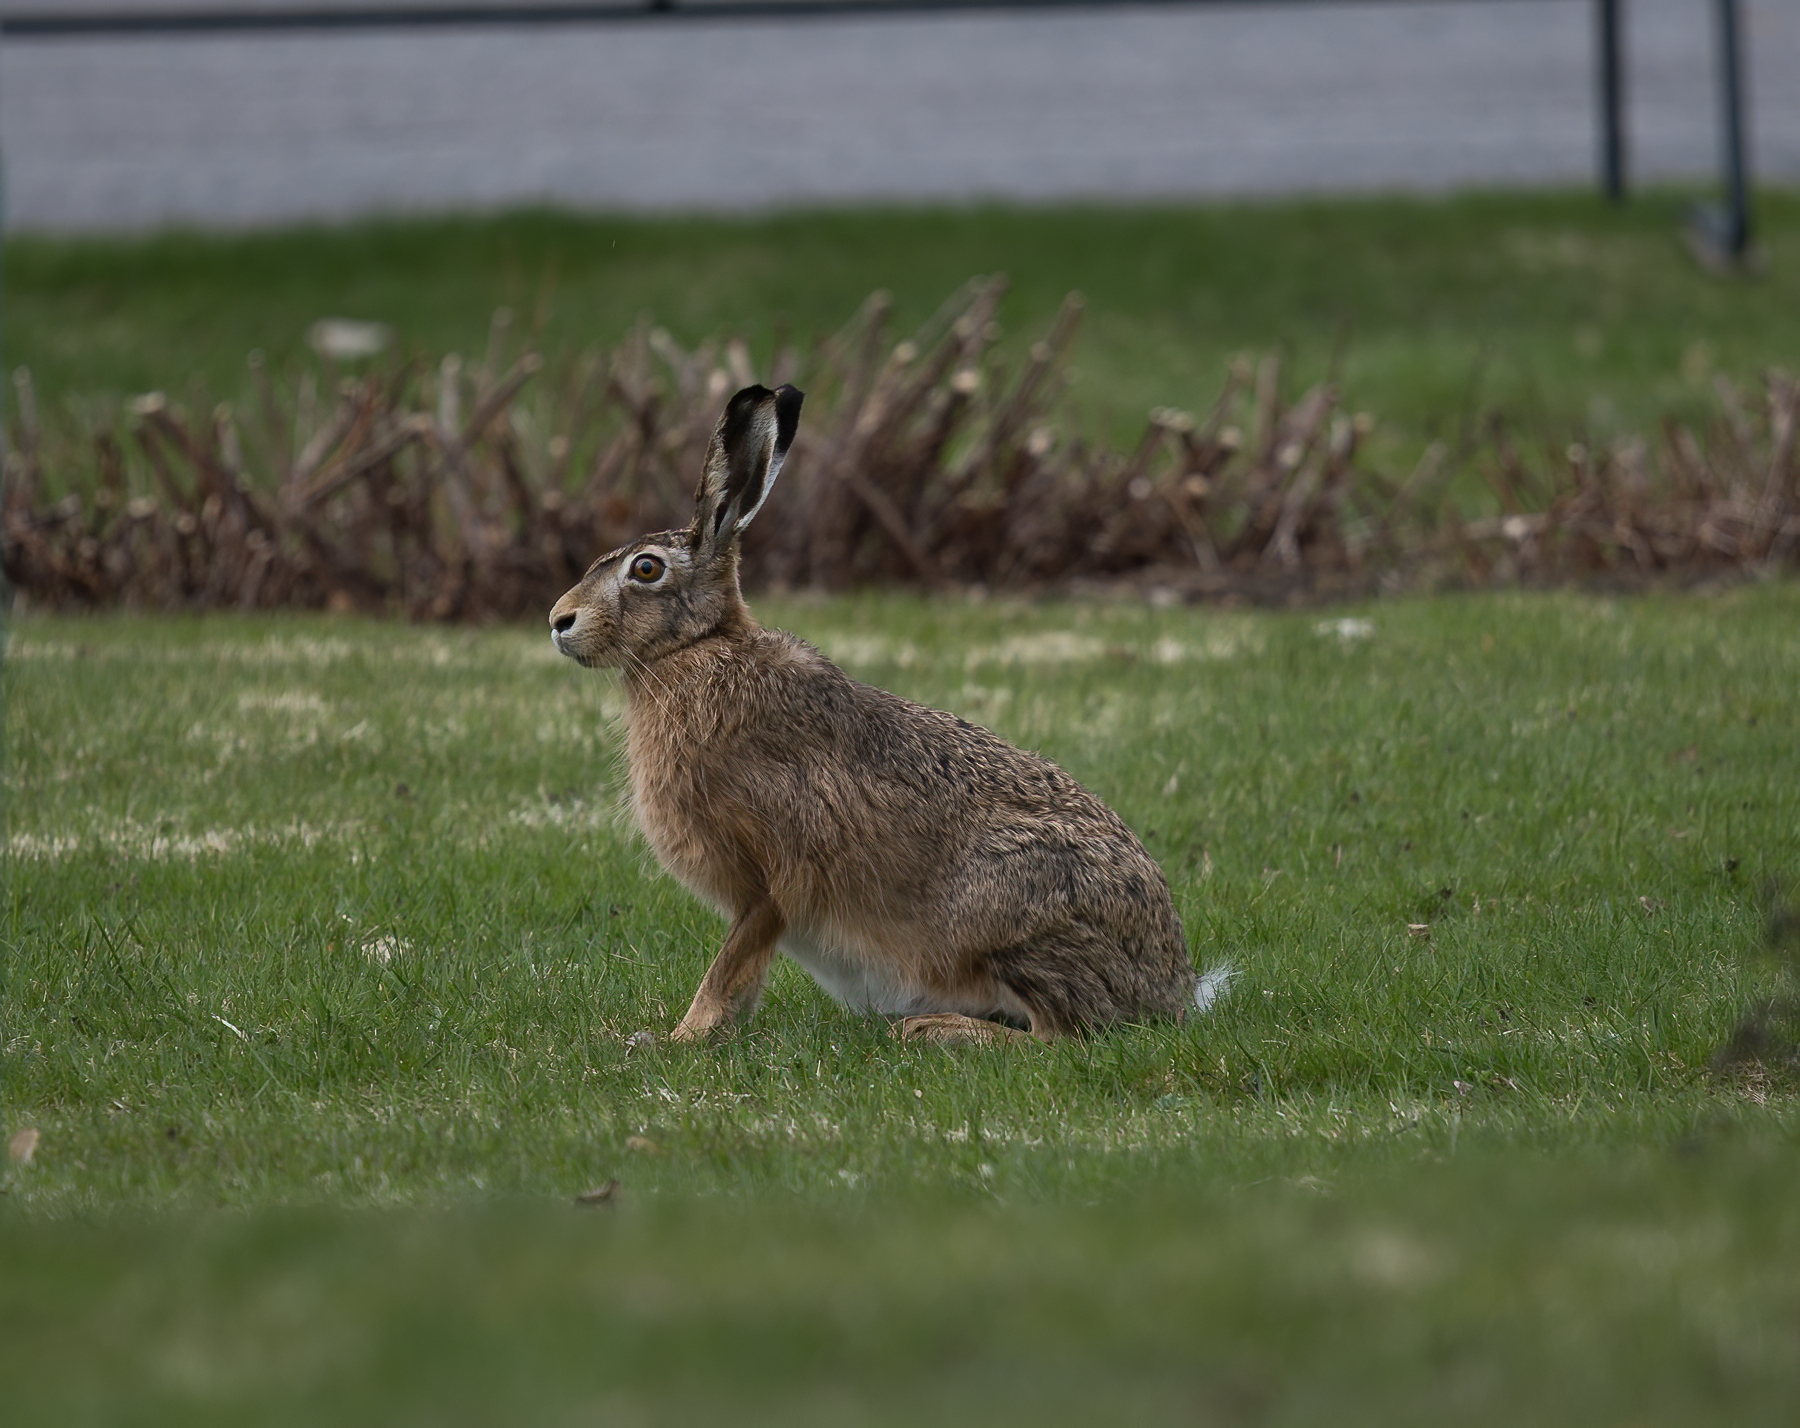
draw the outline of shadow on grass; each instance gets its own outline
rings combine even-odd
[[[1711,1069],[1716,1077],[1740,1084],[1753,1095],[1777,1091],[1790,1094],[1800,1090],[1800,909],[1771,892],[1765,896],[1769,908],[1764,961],[1773,963],[1775,989],[1751,1003],[1729,1038],[1712,1060]]]

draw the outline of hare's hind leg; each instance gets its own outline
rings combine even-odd
[[[1073,924],[1035,935],[1030,941],[989,954],[985,962],[991,974],[1020,1000],[1029,1012],[1031,1035],[1045,1041],[1098,1029],[1114,1023],[1178,1014],[1192,996],[1193,975],[1183,948],[1164,956],[1140,957],[1148,948],[1132,947],[1083,925]],[[1162,961],[1179,962],[1179,968],[1164,969]]]
[[[896,1026],[895,1033],[904,1040],[919,1040],[939,1044],[997,1044],[1009,1041],[1050,1042],[1118,1021],[1135,1019],[1146,1011],[1138,992],[1137,970],[1122,960],[1119,944],[1083,926],[1071,924],[1041,932],[1025,942],[992,952],[982,958],[982,970],[1022,1005],[1029,1018],[1029,1032],[955,1013],[907,1017]]]
[[[903,1041],[946,1046],[977,1045],[984,1046],[1032,1042],[1033,1038],[1030,1034],[998,1022],[956,1013],[938,1013],[904,1017],[893,1025],[892,1034]]]
[[[721,949],[708,970],[684,1018],[671,1035],[678,1041],[697,1041],[754,1010],[786,923],[774,903],[765,898],[753,904],[736,918]]]

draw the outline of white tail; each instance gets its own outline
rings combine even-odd
[[[1228,963],[1198,975],[1196,979],[1193,999],[1195,1008],[1202,1013],[1210,1010],[1221,996],[1226,992],[1236,976],[1236,969]]]

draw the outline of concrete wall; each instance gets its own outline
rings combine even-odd
[[[12,39],[0,55],[0,135],[7,161],[9,227],[38,230],[117,230],[175,222],[242,225],[391,211],[469,209],[540,200],[595,207],[734,210],[776,204],[911,200],[1126,198],[1589,182],[1596,166],[1591,0],[1387,1],[1383,3],[1220,5],[981,15],[649,22],[572,27],[110,39]],[[1642,178],[1705,176],[1717,168],[1710,0],[1627,0],[1633,174]],[[1800,181],[1800,0],[1747,0],[1754,165],[1765,178]],[[163,7],[165,0],[10,0],[14,9]]]

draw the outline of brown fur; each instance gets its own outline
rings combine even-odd
[[[736,539],[772,483],[798,417],[799,393],[750,387],[733,398],[709,454],[692,528],[647,537],[600,558],[550,613],[557,647],[585,665],[623,668],[633,811],[663,866],[734,921],[675,1036],[692,1040],[751,1012],[777,948],[793,954],[840,1001],[893,1015],[932,1018],[918,1034],[943,1041],[957,1015],[1026,1024],[1041,1039],[1146,1017],[1179,1017],[1194,1005],[1196,979],[1162,871],[1117,816],[1055,765],[963,720],[852,680],[807,643],[756,624],[737,587]],[[632,577],[644,556],[664,567],[654,582]],[[967,1039],[992,1040],[972,1026]]]

